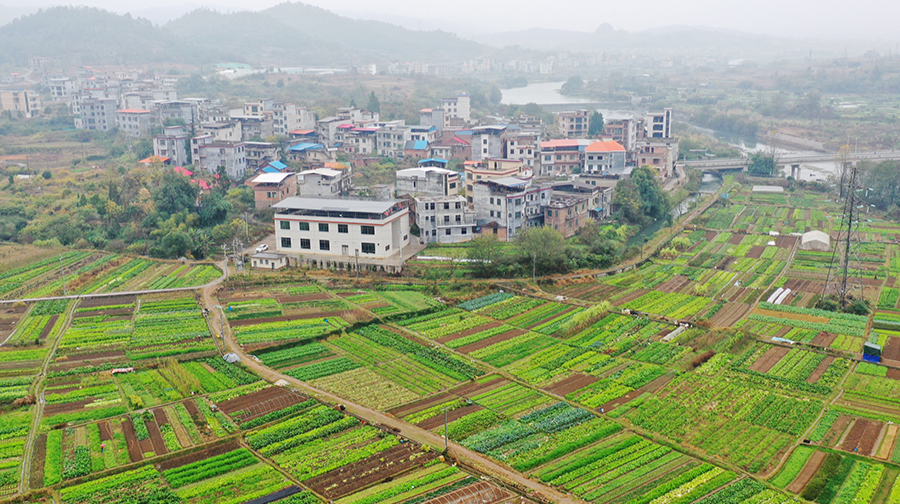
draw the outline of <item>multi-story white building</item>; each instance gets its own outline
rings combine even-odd
[[[583,173],[601,173],[607,175],[625,175],[625,170],[626,152],[624,147],[615,141],[600,141],[592,143],[585,148]]]
[[[327,168],[320,168],[303,171],[298,174],[297,193],[304,197],[334,198],[347,193],[352,187],[352,169],[347,165],[341,164],[345,167],[341,169]]]
[[[274,119],[274,131],[276,135],[282,135],[286,136],[292,131],[300,129],[315,129],[315,113],[304,107],[298,107],[293,103],[288,103],[274,103],[273,107]]]
[[[59,78],[52,78],[48,82],[52,99],[60,101],[67,101],[72,98],[76,91],[76,84],[71,78],[65,77],[61,77]]]
[[[589,111],[582,109],[578,110],[562,112],[558,113],[557,121],[560,134],[567,138],[584,138],[588,135],[589,127]]]
[[[139,137],[150,132],[151,124],[151,114],[150,110],[132,109],[117,110],[117,115],[116,124],[118,129],[133,137]]]
[[[41,103],[39,94],[33,91],[21,90],[5,90],[0,92],[0,110],[5,111],[10,111],[14,117],[20,114],[25,118],[31,118],[41,114]]]
[[[476,182],[474,192],[474,206],[476,213],[476,221],[479,226],[492,228],[501,240],[512,240],[523,228],[543,225],[544,209],[550,202],[552,191],[550,185],[535,185],[529,180],[511,177]]]
[[[515,135],[508,134],[506,139],[505,150],[507,159],[521,160],[524,166],[531,169],[535,173],[539,173],[540,164],[539,147],[539,135],[519,133]]]
[[[497,159],[489,159],[479,162],[466,162],[465,167],[466,198],[470,204],[474,204],[475,184],[480,181],[485,181],[493,179],[513,177],[523,178],[528,172],[525,168],[521,160]]]
[[[310,254],[335,260],[345,259],[349,262],[358,256],[362,259],[383,259],[399,254],[409,242],[409,210],[398,201],[378,201],[351,199],[332,199],[298,197],[287,198],[273,205],[275,209],[276,250],[281,253],[299,255]]]
[[[441,243],[456,243],[470,240],[475,237],[476,225],[475,211],[469,208],[464,197],[457,195],[450,196],[428,196],[415,198],[414,215],[416,224],[420,233],[420,242],[424,244],[436,242]]]
[[[78,104],[79,112],[75,119],[75,125],[76,129],[107,131],[115,127],[116,121],[116,115],[117,101],[112,98],[82,98]]]
[[[649,138],[660,139],[671,138],[672,108],[666,108],[661,112],[652,112],[647,115],[646,124],[647,129],[646,136]]]
[[[377,151],[382,155],[394,158],[401,157],[404,153],[405,143],[411,139],[409,126],[408,128],[403,120],[384,124],[376,133],[376,143]]]
[[[504,148],[506,125],[490,125],[488,126],[480,126],[472,129],[471,144],[471,161],[479,161],[492,158],[501,158],[505,157]]]
[[[218,141],[211,135],[202,135],[191,139],[192,159],[194,164],[211,173],[216,173],[221,165],[231,179],[242,179],[246,173],[247,165],[245,153],[245,145],[241,142],[226,142]]]
[[[471,119],[471,113],[470,106],[471,98],[469,94],[465,93],[460,93],[454,98],[448,98],[442,99],[441,108],[443,109],[444,129],[450,129],[454,122],[468,123]]]
[[[163,128],[163,134],[153,136],[154,155],[163,158],[170,158],[173,166],[184,166],[190,164],[189,159],[190,145],[190,136],[183,126],[171,126]]]
[[[448,169],[431,166],[425,166],[396,171],[396,189],[398,195],[423,196],[458,196],[461,183],[459,173]]]

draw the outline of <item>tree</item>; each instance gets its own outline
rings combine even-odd
[[[520,253],[520,262],[531,266],[533,279],[539,273],[544,274],[563,271],[566,269],[566,253],[567,245],[565,239],[557,229],[545,226],[528,228],[521,232],[515,241]]]
[[[485,234],[473,240],[467,252],[467,258],[474,262],[472,263],[477,276],[484,278],[491,277],[496,270],[498,260],[500,256],[500,244],[495,234]]]
[[[380,102],[373,90],[369,96],[368,100],[367,109],[371,112],[376,112],[376,113],[380,112],[381,108]]]
[[[605,126],[603,114],[595,110],[591,115],[589,119],[589,136],[594,137],[599,137],[601,134]]]
[[[768,155],[762,152],[755,152],[750,155],[749,159],[748,172],[755,175],[766,176],[773,176],[775,169],[775,158]]]
[[[162,183],[153,193],[153,199],[156,209],[160,212],[168,216],[183,211],[193,211],[196,207],[196,203],[199,190],[198,186],[192,183],[185,177],[172,171],[166,171],[163,176]]]
[[[575,75],[570,77],[562,86],[559,92],[564,95],[569,95],[574,94],[583,89],[584,85],[583,79],[579,75]]]

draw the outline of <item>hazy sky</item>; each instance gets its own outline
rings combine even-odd
[[[670,25],[695,25],[798,38],[857,38],[891,40],[900,39],[895,26],[900,13],[900,3],[896,0],[704,0],[644,0],[633,2],[602,0],[350,0],[307,0],[306,2],[346,15],[392,21],[410,28],[429,29],[440,27],[460,33],[509,31],[539,26],[546,28],[592,31],[602,23],[610,23],[614,28],[635,31]],[[0,0],[0,6],[26,8],[59,4],[96,6],[119,12],[129,11],[157,22],[203,5],[223,10],[256,10],[280,3],[285,0],[68,0],[55,2],[46,0]]]

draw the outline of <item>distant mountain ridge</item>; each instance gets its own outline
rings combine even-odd
[[[424,32],[406,29],[385,22],[356,20],[336,15],[324,9],[300,3],[284,3],[259,12],[220,13],[209,9],[198,9],[159,27],[146,20],[88,7],[54,7],[21,17],[0,28],[0,63],[23,65],[30,56],[45,56],[79,64],[140,64],[158,62],[205,64],[228,61],[291,66],[385,63],[393,60],[444,63],[471,58],[492,51],[479,43],[462,39],[451,33],[439,31]]]

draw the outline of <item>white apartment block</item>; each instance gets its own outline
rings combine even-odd
[[[409,210],[398,201],[378,201],[351,199],[342,200],[298,197],[288,197],[275,205],[276,250],[280,253],[301,255],[308,254],[352,261],[357,255],[361,258],[386,258],[399,254],[409,242]]]
[[[415,198],[415,220],[420,232],[420,242],[426,244],[435,242],[440,243],[457,243],[471,240],[475,237],[476,225],[475,211],[468,207],[465,197],[457,195],[451,196],[441,196],[419,197]]]
[[[224,167],[227,174],[231,179],[238,180],[243,178],[247,169],[247,163],[245,153],[245,145],[240,142],[224,142],[218,141],[211,135],[203,135],[191,139],[192,159],[194,164],[211,173],[216,173],[220,166]]]

